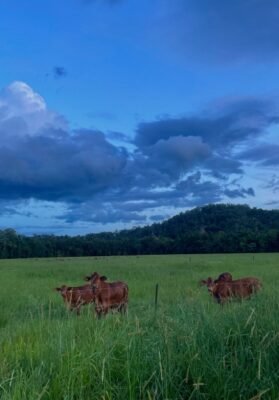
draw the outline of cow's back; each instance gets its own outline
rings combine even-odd
[[[99,304],[106,305],[111,307],[121,305],[119,304],[124,304],[128,302],[128,285],[123,282],[119,281],[117,282],[107,283],[103,283],[101,287],[99,288],[97,293],[96,296]]]
[[[81,303],[82,304],[88,304],[93,302],[95,297],[93,293],[93,291],[91,285],[83,285],[85,286],[75,287],[69,287],[66,294],[68,302],[75,304]]]
[[[248,298],[260,288],[260,282],[258,278],[247,277],[249,278],[244,278],[236,280],[229,282],[219,282],[216,286],[214,292],[214,296],[218,299],[226,300],[233,297],[240,298]]]
[[[246,278],[241,278],[235,281],[232,282],[234,282],[239,285],[240,285],[244,288],[248,288],[246,289],[254,292],[258,291],[261,287],[261,282],[258,278],[254,277],[244,277]]]

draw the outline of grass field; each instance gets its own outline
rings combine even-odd
[[[0,399],[26,400],[41,399],[65,400],[100,399],[211,399],[215,400],[232,399],[279,399],[279,254],[256,254],[254,258],[249,254],[237,255],[195,255],[48,259],[0,260]],[[92,306],[83,307],[80,317],[66,311],[61,296],[51,289],[62,284],[80,285],[84,275],[96,271],[106,275],[111,280],[125,280],[129,286],[129,309],[127,317],[112,313],[100,321],[95,318]],[[217,275],[228,270],[236,277],[256,275],[263,280],[263,290],[253,299],[220,307],[208,294],[206,288],[197,285],[199,279]],[[159,285],[158,310],[154,311],[155,283]]]

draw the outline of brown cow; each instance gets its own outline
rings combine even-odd
[[[252,277],[244,278],[232,281],[221,281],[217,283],[210,278],[208,278],[207,286],[209,291],[215,298],[219,304],[224,304],[228,300],[234,298],[244,299],[245,298],[250,298],[252,294],[257,292],[261,287],[261,281],[257,278]]]
[[[79,287],[69,287],[65,285],[62,286],[53,290],[60,292],[67,307],[70,311],[75,310],[76,310],[78,316],[80,313],[80,309],[82,305],[84,305],[92,303],[95,301],[95,296],[92,289],[91,285],[87,284]]]
[[[214,279],[214,283],[229,281],[232,281],[232,276],[229,272],[225,272],[225,273],[220,274],[218,278],[215,281]],[[212,282],[212,278],[208,278],[205,280],[201,280],[200,283],[202,285],[208,286],[209,285],[207,284]]]
[[[119,281],[110,283],[104,282],[108,279],[104,276],[100,276],[96,271],[90,276],[85,277],[85,280],[89,281],[92,286],[93,292],[96,297],[95,301],[96,307],[96,312],[99,318],[102,315],[106,315],[110,309],[114,309],[120,312],[125,312],[127,307],[128,299],[128,286],[126,283]]]

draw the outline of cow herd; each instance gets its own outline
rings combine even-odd
[[[124,282],[119,281],[108,283],[106,277],[95,272],[83,279],[88,283],[77,287],[69,287],[65,285],[54,289],[60,292],[66,305],[69,310],[75,310],[79,316],[81,306],[93,303],[95,304],[95,310],[98,317],[105,315],[111,310],[115,310],[125,314],[128,303],[128,285]],[[261,283],[259,279],[254,277],[249,277],[233,280],[230,273],[226,272],[221,274],[218,278],[214,280],[210,277],[205,280],[201,280],[199,284],[207,286],[209,292],[217,301],[221,305],[233,298],[244,299],[249,298],[261,288]]]
[[[119,281],[111,283],[106,282],[107,278],[98,274],[96,271],[94,273],[84,278],[88,283],[82,286],[76,287],[69,287],[65,285],[54,289],[59,292],[60,292],[66,305],[69,310],[75,310],[79,316],[81,306],[92,303],[95,303],[95,310],[98,317],[100,317],[107,314],[109,310],[115,310],[123,313],[126,311],[128,302],[128,286],[126,283]]]
[[[233,280],[231,274],[227,272],[221,274],[218,278],[214,280],[210,277],[205,280],[201,280],[200,284],[207,286],[208,290],[212,296],[216,299],[219,304],[223,304],[229,300],[233,298],[243,299],[250,298],[252,294],[256,293],[261,287],[261,283],[259,279],[254,277],[247,277]]]

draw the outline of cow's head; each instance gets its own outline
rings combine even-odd
[[[65,296],[68,289],[68,286],[64,285],[60,286],[62,287],[58,287],[54,289],[55,291],[60,292],[63,297]]]
[[[210,277],[209,277],[205,280],[201,280],[200,283],[206,286],[207,286],[209,292],[212,293],[213,293],[214,290],[216,286],[216,282]]]
[[[90,282],[91,285],[94,293],[96,293],[96,291],[100,286],[101,283],[107,280],[107,278],[106,276],[102,276],[96,272],[95,272],[89,276],[85,277],[85,280],[89,282]]]
[[[208,286],[212,281],[212,278],[210,277],[206,279],[203,279],[199,281],[200,285]]]
[[[84,280],[90,282],[91,282],[100,275],[96,272],[95,272],[90,275],[84,277]]]

